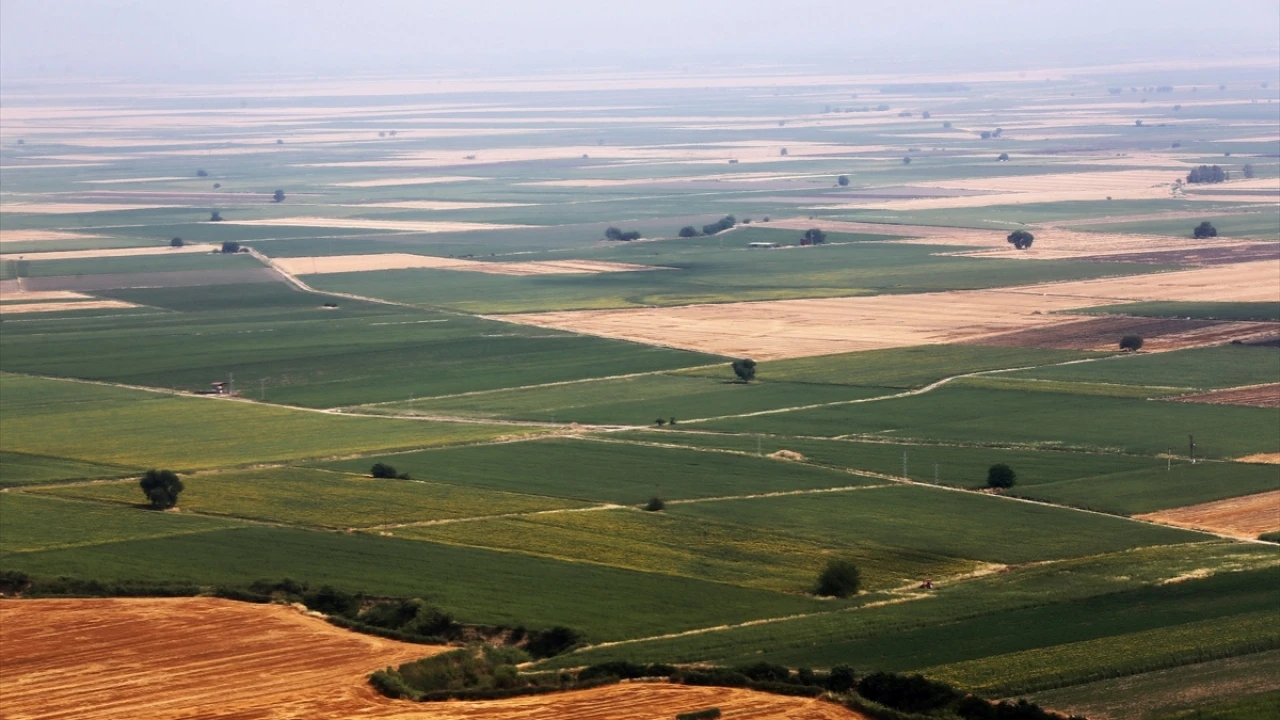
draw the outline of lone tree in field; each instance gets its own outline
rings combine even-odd
[[[210,222],[219,222],[224,221],[219,211],[215,210],[211,212]]]
[[[285,199],[285,192],[281,189],[276,189],[273,194],[273,202],[280,203]]]
[[[386,479],[411,479],[407,473],[398,473],[396,469],[388,464],[379,462],[373,465],[370,473],[373,478]]]
[[[902,159],[903,164],[905,165],[909,165],[912,161],[911,157],[904,156]]]
[[[988,471],[987,484],[990,488],[1003,489],[1013,487],[1016,481],[1016,474],[1011,467],[1004,463],[1000,463],[991,466]]]
[[[804,232],[802,239],[802,244],[817,245],[825,243],[826,238],[826,234],[818,228],[812,228]]]
[[[1119,344],[1120,349],[1132,352],[1135,352],[1141,349],[1144,344],[1143,338],[1137,335],[1131,335],[1133,334],[1123,336]]]
[[[746,358],[733,361],[732,366],[733,371],[740,381],[747,383],[751,382],[755,376],[757,363],[753,360],[749,358]]]
[[[206,177],[208,176],[208,172],[206,170],[202,169],[198,169],[196,173],[197,177]]]
[[[781,147],[780,154],[782,156],[786,156],[788,155],[788,151],[786,147],[782,148]]]
[[[1016,230],[1007,237],[1007,242],[1012,243],[1016,249],[1023,250],[1031,247],[1035,237],[1030,232],[1023,230]]]
[[[152,509],[162,510],[171,508],[177,505],[179,494],[183,491],[184,486],[177,474],[169,470],[150,469],[144,474],[140,481],[140,486]]]
[[[847,187],[849,184],[849,177],[846,175],[840,175],[837,179],[838,185],[842,187]]]
[[[953,126],[952,125],[951,121],[944,121],[942,125],[943,129],[949,129]]]
[[[1242,168],[1243,176],[1247,179],[1251,179],[1255,177],[1255,172],[1252,164],[1245,164]]]
[[[185,243],[181,237],[173,237],[170,242],[170,247],[179,248],[183,247]]]
[[[848,560],[831,559],[818,578],[818,584],[815,590],[815,595],[828,597],[845,598],[857,594],[860,586],[860,571],[854,563]]]
[[[1193,229],[1193,237],[1197,239],[1217,237],[1218,232],[1214,226],[1208,221],[1203,221]]]
[[[645,511],[653,512],[662,511],[665,507],[665,503],[660,497],[655,496],[650,498],[650,499],[645,506]]]
[[[1008,153],[1001,153],[998,157],[998,161],[1009,161],[1009,157]]]
[[[221,248],[221,253],[226,254],[234,254],[240,252],[241,248],[238,242],[230,241],[223,241]]]
[[[685,226],[679,230],[679,237],[684,238],[689,238],[696,237],[701,233],[693,226]]]

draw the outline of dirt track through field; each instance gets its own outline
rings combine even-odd
[[[581,274],[660,270],[669,268],[654,266],[591,260],[568,260],[513,262],[490,262],[403,253],[388,253],[384,254],[272,258],[272,265],[291,275],[300,275],[411,269],[434,269],[509,275]]]
[[[1165,510],[1133,517],[1157,523],[1192,529],[1203,530],[1244,538],[1255,538],[1264,533],[1280,531],[1280,490]]]
[[[103,720],[164,720],[195,717],[252,720],[379,718],[401,720],[550,720],[562,718],[644,720],[673,717],[678,713],[718,706],[730,717],[760,720],[853,720],[861,716],[830,704],[806,698],[790,698],[737,689],[691,687],[652,683],[609,686],[590,690],[497,701],[419,704],[382,698],[366,682],[369,671],[430,655],[447,648],[407,644],[343,630],[291,608],[278,605],[255,605],[210,598],[14,600],[0,602],[0,627],[3,631],[4,662],[0,664],[0,693],[6,720],[96,718]]]

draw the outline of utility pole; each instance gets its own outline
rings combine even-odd
[[[1191,464],[1195,464],[1195,449],[1194,436],[1190,434],[1188,435],[1189,441],[1189,455]]]
[[[1167,472],[1171,472],[1172,448],[1173,447],[1169,446],[1167,454]]]
[[[939,463],[935,462],[934,465],[934,484],[940,484],[939,467]]]
[[[905,479],[909,479],[908,470],[908,455],[904,450],[902,458],[902,475]]]

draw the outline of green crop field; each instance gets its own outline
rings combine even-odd
[[[839,437],[847,435],[924,439],[973,444],[1011,443],[1049,447],[1075,447],[1156,455],[1185,445],[1188,434],[1195,434],[1198,456],[1219,458],[1280,451],[1280,440],[1271,424],[1275,413],[1263,408],[1218,406],[1068,394],[956,387],[944,387],[929,393],[903,398],[852,405],[842,405],[746,418],[719,420],[699,425],[717,431]]]
[[[1181,219],[1147,220],[1131,222],[1111,222],[1104,224],[1077,226],[1076,230],[1113,233],[1128,233],[1148,235],[1162,235],[1191,237],[1193,228],[1201,222],[1208,221],[1218,230],[1218,237],[1275,241],[1280,238],[1280,211],[1273,209],[1260,211],[1255,209],[1245,212],[1226,214],[1216,214],[1210,209],[1202,210],[1203,215],[1192,219]],[[1249,199],[1242,196],[1241,200]]]
[[[84,548],[130,540],[142,540],[196,533],[203,533],[226,528],[228,523],[219,519],[149,511],[139,509],[5,493],[0,496],[0,509],[5,519],[0,534],[0,555],[4,555],[4,563],[17,562],[13,555],[53,549]],[[145,499],[134,485],[137,502]]]
[[[134,473],[136,469],[130,468],[12,452],[0,451],[0,487],[5,487],[62,480],[70,480],[117,477]]]
[[[340,529],[397,523],[408,523],[577,507],[580,503],[413,480],[377,479],[304,468],[276,468],[270,469],[201,474],[185,477],[181,504],[184,511],[306,526]],[[56,486],[36,491],[48,495],[135,504],[143,499],[136,481]]]
[[[809,591],[831,553],[856,559],[868,589],[874,591],[909,584],[921,577],[958,574],[974,569],[978,564],[931,553],[850,541],[831,543],[817,542],[798,535],[730,523],[701,521],[680,515],[629,510],[613,510],[601,512],[576,512],[412,528],[396,531],[396,535],[475,547],[484,547],[714,581],[798,594]]]
[[[583,440],[552,439],[458,448],[323,463],[323,467],[350,472],[365,472],[373,461],[384,461],[416,478],[471,487],[638,506],[655,496],[668,500],[729,496],[867,485],[876,481],[834,470],[765,459],[687,450]]]
[[[233,255],[190,253],[172,255],[145,255],[84,259],[48,260],[29,260],[24,262],[27,277],[52,277],[107,274],[127,274],[172,271],[220,270],[260,267],[260,262],[248,255]]]
[[[1071,312],[1086,314],[1118,314],[1149,317],[1170,317],[1238,321],[1280,321],[1280,303],[1258,302],[1139,302],[1080,309]]]
[[[1120,355],[1093,362],[1031,369],[1009,373],[1003,377],[1058,381],[1163,386],[1201,390],[1280,382],[1280,348],[1225,345],[1143,355]]]
[[[206,468],[330,456],[379,450],[418,448],[483,440],[521,431],[517,427],[336,416],[220,399],[205,399],[105,386],[0,374],[0,413],[6,417],[0,450],[135,467],[168,467],[176,470]]]

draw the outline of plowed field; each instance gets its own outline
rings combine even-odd
[[[1225,389],[1207,393],[1177,397],[1176,401],[1214,404],[1241,405],[1260,407],[1271,407],[1280,408],[1280,383],[1269,384]]]
[[[1144,338],[1143,351],[1161,351],[1200,346],[1224,344],[1234,339],[1249,340],[1280,335],[1280,325],[1275,323],[1231,322],[1169,318],[1144,318],[1115,316],[1096,318],[1024,330],[976,340],[975,344],[1005,347],[1090,350],[1116,350],[1121,338],[1130,333]]]
[[[1265,533],[1280,531],[1280,490],[1161,511],[1134,517],[1154,522],[1188,528],[1206,530],[1239,537],[1253,538]]]
[[[677,713],[719,706],[727,717],[758,720],[855,720],[861,716],[825,702],[732,689],[668,685],[664,683],[625,684],[582,691],[496,701],[421,704],[387,699],[374,692],[365,679],[372,670],[429,655],[445,648],[408,644],[349,632],[285,606],[247,604],[209,598],[123,599],[0,601],[0,695],[6,720],[80,718],[151,720],[192,717],[249,720],[380,718],[408,720],[520,719],[644,720],[673,718]]]

